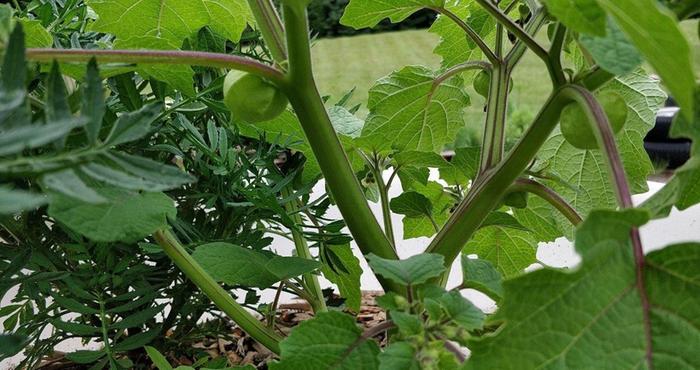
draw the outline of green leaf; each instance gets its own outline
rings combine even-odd
[[[156,306],[149,307],[138,312],[128,316],[110,325],[110,329],[126,329],[135,327],[139,327],[145,323],[149,320],[153,319],[159,313],[163,312],[164,305],[158,305]]]
[[[549,12],[570,29],[576,32],[594,35],[601,37],[605,36],[606,24],[606,12],[597,4],[596,0],[542,0]]]
[[[282,257],[269,252],[257,251],[226,243],[210,243],[199,246],[194,252],[192,256],[215,280],[231,285],[242,285],[252,287],[266,288],[277,282],[299,276],[313,271],[320,267],[318,262],[297,257]]]
[[[66,358],[76,363],[81,364],[88,364],[93,363],[97,361],[107,354],[103,351],[80,350],[72,352],[66,353]]]
[[[332,261],[334,262],[323,260],[324,264],[320,267],[323,274],[328,280],[337,285],[341,296],[346,299],[345,305],[355,312],[359,312],[361,303],[361,292],[360,279],[363,271],[359,264],[359,260],[355,257],[348,243],[344,245],[326,245],[327,253],[331,253],[336,257]],[[342,266],[335,266],[338,262]]]
[[[19,21],[22,25],[24,29],[26,47],[31,48],[48,48],[53,46],[53,36],[44,28],[39,20],[31,20],[24,18],[20,18]]]
[[[157,118],[161,111],[162,107],[160,104],[149,104],[134,112],[125,113],[120,116],[115,123],[105,141],[105,145],[110,146],[114,146],[140,139],[150,132],[153,121]]]
[[[529,231],[529,229],[523,225],[514,217],[508,213],[499,211],[493,211],[486,217],[480,226],[482,228],[490,226],[498,226],[521,230],[525,231]]]
[[[124,153],[114,152],[116,153],[104,155],[105,165],[98,163],[92,163],[79,167],[83,172],[93,178],[99,181],[105,182],[111,185],[127,189],[149,191],[161,191],[174,189],[180,187],[185,184],[194,182],[194,178],[176,167],[162,164],[146,158],[134,156]]]
[[[82,126],[86,121],[80,119],[71,118],[54,122],[41,125],[40,124],[19,126],[5,130],[0,138],[0,156],[18,153],[23,150],[36,148],[66,137],[74,128]]]
[[[426,215],[418,217],[406,217],[402,220],[403,224],[403,235],[404,239],[415,238],[425,236],[429,237],[433,235],[437,232],[435,224],[439,228],[446,222],[450,215],[449,211],[456,201],[449,193],[445,192],[443,186],[436,182],[431,181],[425,185],[414,182],[411,187],[415,191],[427,197],[430,201],[432,205],[432,219]]]
[[[379,370],[420,370],[421,368],[420,364],[415,357],[416,356],[415,349],[407,342],[393,342],[378,356],[379,360]]]
[[[239,41],[241,35],[251,17],[249,9],[243,0],[143,0],[136,2],[129,0],[91,0],[87,3],[97,14],[100,18],[91,26],[95,30],[112,34],[121,39],[145,36],[162,38],[176,45],[181,45],[184,39],[194,35],[203,26],[211,24],[213,29],[235,42]]]
[[[634,46],[620,29],[614,20],[608,18],[606,29],[606,34],[602,36],[598,36],[583,34],[580,35],[579,40],[581,44],[591,55],[600,67],[616,75],[624,75],[632,72],[640,66],[643,61],[642,57]]]
[[[18,353],[23,349],[26,344],[26,337],[22,335],[16,334],[0,334],[0,359],[7,358],[13,356]]]
[[[462,90],[463,81],[458,75],[439,84],[436,83],[437,74],[423,67],[409,66],[379,80],[369,91],[368,107],[370,112],[362,132],[362,136],[378,135],[398,149],[440,152],[446,144],[453,142],[457,131],[464,126],[462,112],[469,104],[469,97]]]
[[[21,190],[10,189],[0,185],[0,215],[9,215],[21,212],[27,210],[32,210],[46,203],[47,201],[46,197],[42,195]]]
[[[650,301],[650,314],[652,363],[647,363],[645,358],[646,342],[642,306],[636,281],[635,264],[629,239],[629,230],[646,222],[649,215],[637,210],[622,212],[596,211],[586,220],[577,233],[576,247],[583,258],[583,265],[573,272],[543,269],[506,282],[504,299],[495,319],[505,322],[498,335],[471,342],[472,356],[467,364],[466,369],[499,368],[655,368],[662,369],[677,368],[692,369],[700,366],[700,358],[692,344],[700,340],[699,318],[700,286],[697,282],[700,275],[700,244],[685,244],[673,246],[648,254],[643,270],[647,294]]]
[[[85,129],[89,142],[93,144],[97,142],[106,108],[104,101],[102,80],[99,74],[96,59],[92,58],[88,64],[86,73],[85,82],[82,87],[81,108],[82,115],[88,119]]]
[[[435,254],[428,254],[426,253],[413,256],[403,260],[392,260],[384,259],[373,254],[368,255],[367,258],[370,266],[375,273],[398,283],[405,285],[415,285],[423,283],[432,278],[440,276],[445,270],[443,256]]]
[[[148,356],[156,367],[160,370],[172,370],[173,368],[167,360],[158,350],[153,347],[149,346],[144,346]]]
[[[155,65],[139,65],[137,71],[143,75],[166,83],[188,96],[196,95],[193,85],[194,70],[189,65],[174,65],[170,64],[164,65]],[[165,50],[177,50],[179,45],[154,36],[140,36],[127,39],[119,39],[114,43],[114,47],[118,49],[142,49]]]
[[[88,306],[76,300],[69,297],[55,293],[51,295],[52,299],[61,307],[68,309],[72,312],[86,314],[98,314],[99,310]]]
[[[442,57],[442,67],[450,67],[468,61],[477,60],[482,58],[483,54],[476,44],[466,36],[464,30],[449,18],[445,16],[440,15],[431,27],[429,31],[440,36],[440,42],[434,50],[434,53]],[[471,0],[458,0],[447,4],[446,8],[463,20],[488,44],[494,42],[495,36],[496,22],[479,4]]]
[[[548,202],[538,197],[529,197],[527,208],[521,209],[512,209],[513,215],[526,229],[531,231],[536,240],[540,242],[550,242],[565,234],[565,230],[569,230],[571,227],[569,221],[559,217],[558,211],[551,206]]]
[[[584,218],[593,209],[600,208],[613,209],[617,207],[614,190],[610,182],[603,156],[598,150],[584,150],[576,149],[565,141],[561,134],[557,132],[545,143],[540,152],[539,159],[546,164],[546,169],[565,181],[548,181],[547,184],[565,198]],[[659,88],[659,83],[641,72],[636,72],[616,79],[601,89],[601,91],[613,91],[623,97],[628,107],[628,116],[623,131],[618,134],[616,140],[627,177],[633,193],[641,193],[647,191],[647,176],[653,172],[653,167],[643,145],[643,140],[649,130],[655,125],[656,113],[666,100],[666,94]],[[556,212],[551,215],[557,219],[562,227],[570,224],[563,216]],[[565,235],[571,236],[572,232],[568,230]]]
[[[73,169],[66,169],[60,171],[48,173],[42,177],[42,182],[46,188],[51,190],[87,203],[101,203],[106,202],[106,198],[102,196],[96,191],[89,187]]]
[[[691,60],[691,51],[687,40],[679,28],[672,12],[662,7],[654,0],[597,0],[598,4],[602,7],[612,16],[623,31],[660,76],[680,106],[685,109],[688,118],[692,117],[694,103],[695,75]]]
[[[270,370],[308,370],[343,369],[347,370],[362,369],[377,369],[378,364],[376,358],[379,353],[379,348],[373,340],[359,341],[362,331],[356,324],[353,317],[336,311],[318,313],[315,318],[303,322],[291,332],[289,336],[280,343],[281,361],[269,363]]]
[[[503,295],[502,276],[492,263],[486,260],[469,258],[467,255],[463,254],[461,260],[463,279],[462,287],[479,290],[495,300],[499,301]]]
[[[337,105],[326,108],[327,109],[329,117],[334,127],[338,133],[349,137],[354,138],[359,137],[365,122],[353,114],[345,108]]]
[[[448,318],[465,329],[468,330],[474,330],[482,328],[485,316],[483,312],[462,296],[460,292],[453,291],[451,292],[445,292],[437,301],[442,307]]]
[[[101,328],[95,327],[88,325],[79,323],[71,322],[67,322],[56,319],[51,321],[51,324],[56,328],[62,331],[73,334],[81,336],[91,336],[96,335],[101,333]]]
[[[407,191],[390,201],[390,208],[395,213],[404,215],[408,217],[419,217],[423,216],[432,217],[432,205],[429,199],[422,194],[412,191]]]
[[[161,326],[159,325],[154,328],[148,331],[129,336],[125,338],[115,345],[113,348],[115,352],[127,351],[142,347],[147,344],[152,342],[155,338],[161,335]]]
[[[358,29],[372,27],[376,26],[381,20],[388,18],[391,22],[396,23],[402,21],[415,12],[423,8],[430,7],[440,7],[444,4],[444,0],[395,0],[383,1],[361,0],[351,0],[346,8],[340,21],[344,25]]]
[[[399,332],[402,336],[407,337],[414,335],[417,335],[423,332],[423,321],[417,316],[407,313],[400,311],[395,310],[390,312],[390,318],[398,328]]]
[[[518,275],[527,267],[536,262],[537,241],[530,232],[497,225],[484,227],[477,231],[473,238],[468,242],[463,251],[466,254],[476,254],[481,259],[491,262],[502,275],[506,277],[510,277]]]
[[[73,230],[95,241],[109,242],[114,241],[135,241],[150,235],[157,230],[167,226],[167,217],[175,217],[176,211],[173,200],[162,193],[154,193],[144,192],[140,193],[114,188],[104,187],[95,190],[109,202],[98,204],[90,204],[56,193],[51,194],[51,200],[48,213],[58,221]]]

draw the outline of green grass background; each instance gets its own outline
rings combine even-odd
[[[425,30],[405,31],[329,39],[322,39],[315,42],[312,49],[315,74],[321,93],[338,99],[352,88],[356,88],[351,104],[363,104],[358,114],[363,117],[367,115],[366,103],[367,99],[367,92],[376,80],[407,65],[423,65],[437,69],[440,65],[440,57],[431,52],[439,41],[439,37]],[[551,89],[547,72],[540,60],[529,51],[514,73],[514,87],[510,101],[511,120],[516,119],[527,121],[535,114],[540,106],[547,98]],[[468,126],[479,132],[483,120],[483,109],[484,99],[470,91],[472,106],[468,108],[465,117]],[[700,71],[700,42],[698,38],[698,21],[687,21],[681,25],[691,43],[694,54],[693,59],[696,70]],[[540,31],[540,42],[547,44],[545,33]]]

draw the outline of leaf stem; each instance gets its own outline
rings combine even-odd
[[[389,198],[389,186],[385,182],[383,176],[383,168],[377,163],[377,167],[373,170],[375,179],[377,183],[382,209],[382,213],[384,225],[384,231],[395,250],[396,249],[396,245],[393,227],[393,223],[391,217],[391,212]]]
[[[28,48],[26,52],[27,59],[39,62],[50,62],[54,60],[61,62],[86,62],[95,57],[99,63],[165,64],[193,65],[207,67],[234,69],[256,74],[269,80],[274,83],[279,83],[285,79],[281,71],[273,67],[259,62],[251,58],[225,54],[194,51],[162,50],[96,50],[74,49]]]
[[[490,76],[489,94],[487,98],[486,107],[487,111],[483,137],[480,164],[480,174],[492,168],[502,160],[505,148],[505,128],[510,80],[510,72],[505,65],[500,65],[492,68]]]
[[[259,321],[232,298],[230,294],[221,287],[189,254],[169,230],[159,230],[154,235],[157,242],[180,270],[211,299],[214,304],[232,319],[247,333],[257,341],[276,354],[280,354],[279,342],[283,339]]]
[[[433,82],[434,86],[439,85],[458,74],[469,70],[480,69],[487,71],[489,71],[493,68],[491,64],[483,61],[469,61],[454,66],[448,69],[436,78]]]
[[[287,78],[282,86],[288,97],[300,121],[306,137],[318,162],[331,193],[353,237],[363,254],[373,253],[383,258],[396,260],[398,257],[391,244],[368,205],[360,184],[350,164],[328,115],[313,78],[310,53],[309,34],[305,8],[300,3],[284,2],[283,9],[289,57],[289,70]],[[400,293],[406,290],[387,279],[379,279],[386,290]]]
[[[501,61],[474,29],[453,12],[443,7],[436,7],[431,9],[447,17],[460,27],[467,35],[479,48],[484,54],[489,61],[494,65],[500,64]]]
[[[525,178],[520,178],[513,184],[509,190],[511,192],[526,192],[531,193],[541,198],[557,209],[564,216],[575,226],[579,225],[582,221],[581,217],[575,209],[562,197],[552,189],[534,180]]]
[[[325,300],[319,282],[318,277],[312,273],[307,273],[302,277],[306,287],[308,288],[311,299],[309,303],[315,313],[327,311]],[[291,229],[291,231],[297,255],[302,258],[313,260],[307,242],[300,229]],[[285,204],[286,210],[292,220],[297,226],[301,228],[303,224],[299,210],[297,199],[292,199]],[[289,186],[282,189],[281,193],[284,198],[290,197],[293,193]]]

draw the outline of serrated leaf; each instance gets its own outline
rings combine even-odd
[[[688,118],[692,117],[694,103],[695,75],[691,60],[691,51],[687,40],[679,28],[673,13],[662,7],[654,0],[597,0],[598,4],[602,7],[615,19],[622,30],[661,77],[668,88],[681,107],[685,109]]]
[[[242,285],[252,287],[266,288],[277,282],[295,277],[315,270],[320,267],[318,262],[297,257],[285,257],[266,252],[257,251],[226,243],[210,243],[199,246],[194,252],[192,256],[214,279],[232,285]]]
[[[465,298],[461,294],[460,292],[453,291],[451,292],[445,292],[437,301],[442,307],[448,318],[453,322],[467,330],[474,330],[482,328],[485,317],[484,313]]]
[[[514,276],[522,273],[525,268],[536,262],[536,258],[537,242],[530,232],[510,228],[501,226],[488,226],[477,231],[472,239],[468,242],[463,251],[466,254],[477,254],[479,258],[491,262],[503,276],[508,277]]]
[[[51,201],[48,211],[49,215],[68,227],[92,240],[105,242],[118,241],[135,241],[150,235],[157,230],[167,226],[167,217],[175,217],[176,211],[173,200],[162,193],[135,192],[109,187],[96,188],[99,194],[108,200],[108,202],[99,204],[90,204],[59,194],[51,194]]]
[[[56,328],[62,331],[73,334],[81,336],[87,336],[96,335],[101,333],[101,328],[95,327],[88,325],[79,323],[62,321],[57,319],[51,321],[51,324]]]
[[[497,301],[503,296],[502,275],[496,269],[492,263],[486,260],[469,258],[466,254],[461,255],[461,263],[463,278],[462,286],[466,288],[476,289],[486,294],[490,297]]]
[[[384,259],[373,254],[367,256],[368,263],[375,273],[398,283],[405,285],[415,285],[423,283],[432,278],[440,276],[445,270],[443,256],[435,254],[430,254],[426,253],[417,255],[401,260],[392,260]]]
[[[440,7],[444,4],[444,0],[395,0],[383,1],[361,0],[351,0],[346,8],[340,21],[344,25],[358,29],[376,26],[382,19],[388,18],[391,22],[396,23],[402,21],[415,12],[423,8],[430,7]]]
[[[399,310],[395,310],[390,312],[390,317],[393,322],[398,328],[399,332],[402,336],[407,337],[420,334],[423,330],[423,321],[418,316],[403,312]]]
[[[33,149],[63,138],[75,128],[79,127],[85,124],[85,120],[78,118],[67,118],[69,119],[43,124],[39,124],[18,126],[4,131],[0,137],[0,156],[14,154],[26,149]]]
[[[497,319],[506,321],[502,330],[495,336],[471,342],[472,356],[467,364],[466,369],[497,368],[656,368],[660,369],[677,368],[693,369],[700,366],[700,358],[691,343],[698,343],[700,337],[698,309],[700,301],[700,286],[696,283],[700,272],[700,244],[685,244],[673,246],[651,253],[647,256],[643,271],[645,291],[650,301],[651,363],[646,360],[646,336],[644,327],[643,308],[636,283],[635,263],[629,239],[630,229],[644,223],[649,217],[643,212],[633,210],[623,212],[597,211],[588,218],[577,233],[576,247],[583,257],[583,265],[573,272],[547,269],[536,271],[505,283],[505,297],[497,314]]]
[[[376,358],[379,353],[379,349],[376,343],[372,340],[357,342],[363,331],[357,326],[353,317],[336,311],[318,313],[315,318],[303,322],[291,332],[289,336],[280,343],[281,355],[281,362],[272,362],[268,364],[271,370],[324,370],[328,369],[361,370],[368,370],[377,369],[378,363]]]
[[[390,201],[390,208],[395,213],[404,215],[408,217],[422,217],[420,216],[432,217],[432,205],[429,199],[423,195],[413,191],[407,191]]]
[[[468,61],[477,60],[481,58],[483,54],[474,42],[466,36],[464,30],[446,16],[440,15],[430,28],[429,32],[434,33],[440,36],[440,42],[436,47],[433,52],[442,57],[442,67],[450,67]],[[463,20],[488,44],[494,41],[494,34],[496,24],[493,18],[480,6],[476,2],[469,0],[457,0],[447,5],[447,9]]]
[[[541,1],[546,5],[548,11],[561,22],[573,31],[602,37],[606,35],[606,13],[598,4],[595,0],[545,0]]]
[[[606,27],[606,32],[604,36],[597,36],[584,34],[580,35],[579,40],[581,44],[591,55],[600,67],[616,75],[624,75],[632,72],[640,66],[643,61],[642,57],[634,46],[620,29],[614,20],[608,19]]]
[[[0,215],[9,215],[36,208],[46,203],[47,201],[46,197],[42,195],[21,190],[10,189],[0,185]]]
[[[463,80],[458,75],[439,84],[436,83],[437,74],[424,67],[416,66],[408,66],[379,80],[369,91],[368,108],[370,112],[362,132],[362,136],[380,135],[394,147],[403,150],[415,150],[431,152],[440,152],[445,145],[454,141],[454,137],[459,129],[464,126],[462,112],[469,104],[469,97],[462,90]]]

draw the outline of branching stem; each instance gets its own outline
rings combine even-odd
[[[575,227],[582,222],[582,218],[574,208],[562,197],[552,189],[532,179],[520,178],[511,187],[509,191],[512,192],[519,192],[524,191],[535,195],[546,201],[556,209],[570,221]]]

